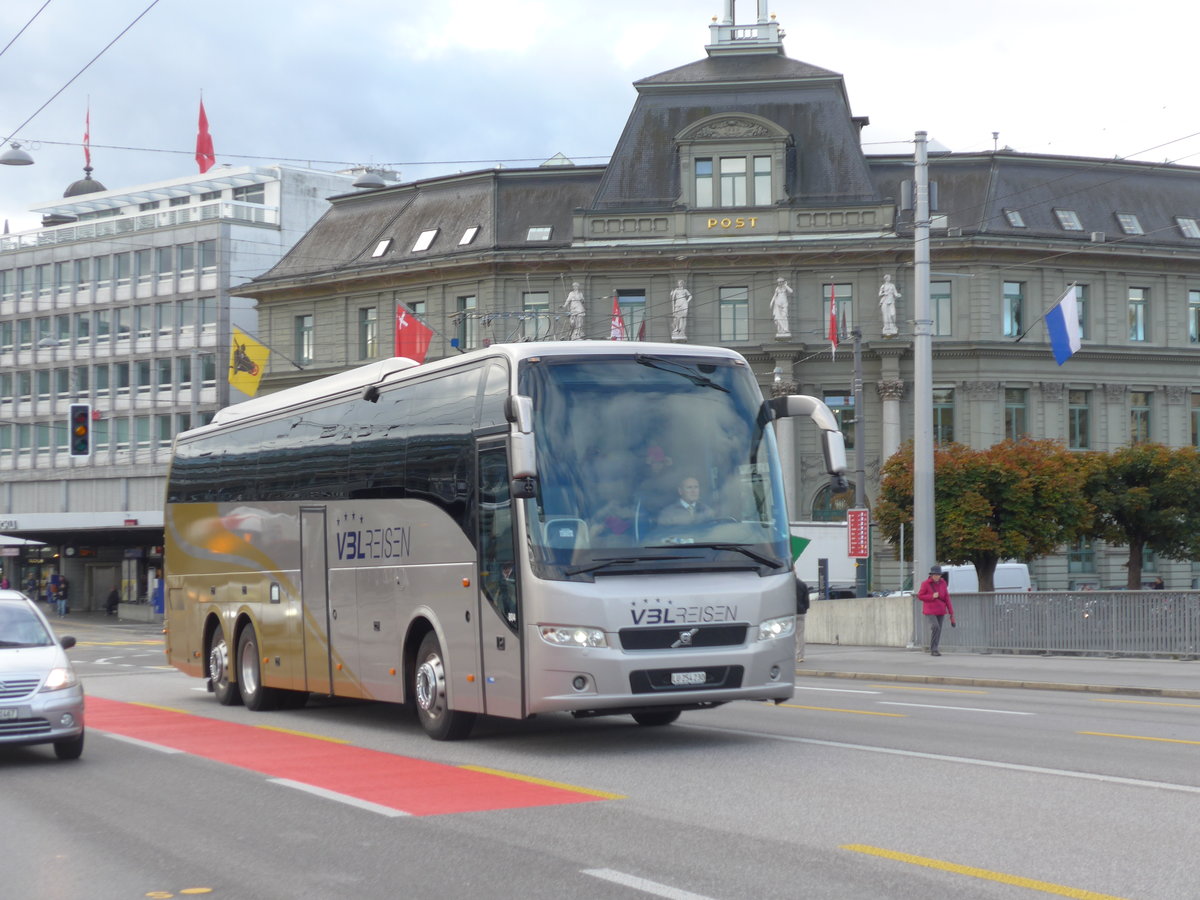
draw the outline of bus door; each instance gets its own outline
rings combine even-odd
[[[316,693],[332,694],[332,678],[330,644],[325,636],[330,634],[327,548],[326,539],[326,514],[323,508],[302,508],[301,513],[301,589],[303,620],[303,647],[306,690]]]
[[[511,497],[506,441],[494,440],[480,442],[478,450],[478,567],[479,573],[478,610],[482,655],[485,713],[492,715],[517,718],[523,717],[522,649],[519,638],[521,613],[519,567],[516,554],[514,509]]]

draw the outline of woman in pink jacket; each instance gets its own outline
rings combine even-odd
[[[929,621],[931,627],[930,652],[932,656],[942,656],[938,649],[944,617],[948,614],[952,628],[956,626],[953,608],[946,583],[940,566],[934,565],[930,570],[929,576],[920,586],[917,597],[923,602],[923,613]]]

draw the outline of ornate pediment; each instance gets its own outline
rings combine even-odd
[[[688,136],[694,139],[734,139],[763,138],[771,136],[770,131],[760,123],[740,117],[731,116],[705,123]]]

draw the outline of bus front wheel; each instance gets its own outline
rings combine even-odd
[[[251,710],[258,711],[273,710],[279,706],[279,692],[275,689],[266,687],[262,684],[258,643],[253,625],[248,625],[242,630],[238,640],[238,688],[244,705]]]
[[[422,639],[416,661],[413,684],[418,719],[422,727],[430,737],[436,740],[458,740],[467,737],[474,723],[475,714],[451,710],[448,706],[444,658],[437,636],[432,630]]]
[[[209,679],[212,691],[220,705],[232,706],[242,702],[237,686],[230,681],[230,668],[231,662],[228,646],[222,630],[218,627],[211,636],[209,650]]]

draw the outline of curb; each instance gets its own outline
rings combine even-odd
[[[1059,683],[950,676],[879,674],[805,670],[797,669],[796,677],[831,678],[984,687],[1011,688],[1056,691],[1064,691],[1194,699],[1200,699],[1200,690],[1066,683]]]

